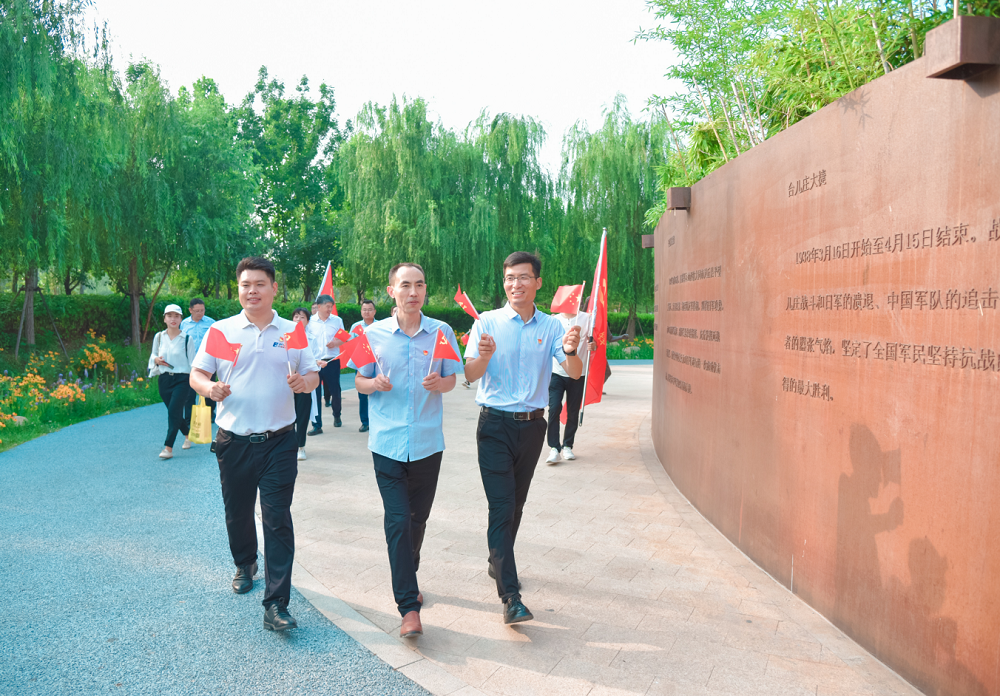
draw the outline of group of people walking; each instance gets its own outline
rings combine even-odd
[[[258,544],[254,521],[254,503],[259,490],[265,549],[264,628],[282,631],[297,626],[288,609],[295,540],[290,510],[308,411],[320,411],[322,395],[330,395],[335,425],[339,425],[340,319],[330,311],[332,298],[320,296],[315,317],[297,309],[292,320],[281,319],[272,308],[277,287],[272,263],[256,257],[242,260],[236,269],[242,313],[213,324],[230,344],[240,346],[237,363],[226,383],[212,378],[229,374],[234,363],[211,355],[203,341],[155,354],[150,365],[162,370],[188,368],[190,389],[218,404],[218,431],[213,448],[218,460],[230,549],[236,570],[231,586],[238,595],[251,591],[258,568]],[[375,304],[365,301],[360,322],[369,351],[355,350],[346,366],[356,369],[355,382],[384,511],[384,525],[394,597],[401,619],[401,637],[422,635],[420,614],[423,598],[417,579],[425,528],[433,505],[445,447],[443,394],[455,388],[462,361],[459,346],[451,326],[422,314],[428,288],[422,267],[414,263],[399,263],[389,271],[387,292],[396,305],[391,317],[375,322]],[[505,624],[534,618],[521,599],[514,545],[531,481],[546,440],[564,456],[571,458],[573,430],[559,443],[559,413],[550,413],[556,428],[547,427],[543,408],[552,401],[553,368],[569,383],[555,386],[565,392],[581,381],[580,324],[539,312],[533,301],[542,284],[540,259],[526,252],[515,252],[505,259],[502,270],[507,303],[503,308],[482,313],[473,325],[465,353],[464,379],[479,383],[476,397],[478,462],[488,505],[486,573],[495,581]],[[297,350],[284,345],[296,322],[305,324],[310,347]],[[165,340],[174,347],[179,311],[166,320]],[[311,432],[322,431],[322,418],[316,417]],[[170,363],[183,350],[187,362]],[[571,417],[580,403],[570,400]]]

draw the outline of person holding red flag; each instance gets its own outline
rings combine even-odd
[[[295,544],[290,510],[297,473],[294,395],[313,391],[319,383],[316,363],[309,349],[288,349],[285,344],[297,325],[279,317],[272,307],[277,288],[274,266],[264,258],[251,257],[241,260],[236,269],[242,313],[213,324],[193,361],[190,383],[195,392],[219,402],[217,418],[218,432],[213,448],[218,460],[230,549],[237,569],[231,586],[236,594],[245,594],[253,588],[258,546],[254,517],[256,499],[259,490],[266,554],[265,558],[264,629],[282,631],[298,625],[288,611]],[[226,375],[225,381],[211,382],[212,374]]]
[[[341,427],[341,397],[339,348],[345,341],[337,336],[338,332],[343,331],[344,327],[343,321],[335,312],[334,298],[325,294],[318,297],[318,314],[311,319],[306,328],[315,360],[326,364],[320,370],[321,385],[315,392],[317,403],[317,413],[313,428],[307,435],[317,435],[323,433],[322,422],[323,398],[325,394],[334,416],[334,427]]]
[[[552,372],[548,393],[549,415],[547,435],[547,441],[550,451],[546,461],[550,465],[556,464],[562,459],[569,461],[576,459],[573,448],[578,427],[579,413],[583,400],[589,353],[589,349],[594,347],[586,341],[581,341],[578,351],[583,367],[581,378],[573,379],[558,362],[556,358],[552,358]],[[583,290],[581,286],[569,286],[568,299],[561,302],[556,301],[560,295],[558,290],[551,306],[552,311],[565,330],[577,325],[584,332],[589,326],[590,314],[580,311],[580,297]],[[564,395],[566,414],[564,437],[560,443],[560,422],[562,414]]]
[[[363,333],[375,323],[376,307],[374,302],[369,299],[363,299],[360,308],[362,319],[351,326],[350,333],[355,334]],[[368,395],[359,392],[359,413],[361,424],[358,432],[367,432],[369,428],[368,403]]]
[[[405,638],[423,634],[419,613],[422,602],[416,575],[427,521],[435,495],[444,450],[442,393],[451,391],[456,385],[457,343],[454,333],[447,324],[424,315],[422,311],[427,291],[423,269],[415,263],[401,263],[391,268],[387,290],[399,309],[395,315],[375,323],[354,341],[364,341],[353,353],[352,363],[358,370],[355,381],[359,393],[370,395],[370,424],[369,445],[384,509],[384,524],[394,596],[402,621],[399,635]]]
[[[513,548],[531,481],[546,437],[544,414],[551,374],[551,359],[555,358],[573,380],[581,376],[582,363],[576,352],[580,337],[580,328],[575,326],[566,331],[556,318],[540,312],[533,302],[542,284],[540,259],[528,252],[513,252],[503,263],[503,285],[509,303],[501,309],[483,312],[473,325],[466,353],[465,377],[472,381],[482,378],[475,400],[481,409],[477,431],[478,461],[489,508],[488,541],[489,552],[488,575],[495,578],[498,594],[504,605],[504,622],[508,624],[532,619],[534,615],[522,604]]]

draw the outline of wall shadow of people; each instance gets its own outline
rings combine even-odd
[[[911,539],[908,552],[910,585],[906,586],[896,577],[890,583],[890,592],[896,599],[898,618],[894,623],[896,635],[920,636],[916,649],[907,660],[912,682],[930,696],[941,696],[959,694],[970,696],[986,696],[987,690],[979,680],[956,656],[956,645],[958,637],[958,623],[953,619],[939,614],[946,600],[948,561],[927,538]],[[942,676],[948,681],[942,687]]]
[[[909,586],[894,576],[883,586],[876,536],[899,528],[904,518],[904,502],[898,495],[891,502],[886,512],[872,513],[872,504],[890,484],[901,485],[901,450],[885,451],[867,425],[851,424],[849,446],[852,472],[841,476],[839,482],[836,565],[836,595],[831,620],[864,647],[930,696],[958,695],[986,696],[985,686],[956,656],[958,625],[954,619],[939,614],[946,600],[948,562],[927,538],[912,539],[908,549]]]
[[[839,481],[836,564],[836,596],[831,620],[880,659],[886,654],[884,642],[891,641],[890,623],[892,601],[882,583],[876,536],[895,529],[902,524],[904,512],[903,500],[897,496],[891,503],[887,512],[872,513],[872,502],[889,483],[900,483],[900,450],[883,451],[876,437],[866,425],[854,423],[850,428],[849,448],[852,471],[850,475],[842,474]]]

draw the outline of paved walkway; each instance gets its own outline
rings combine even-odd
[[[358,433],[357,392],[344,393],[344,426],[308,440],[309,460],[301,464],[294,507],[300,573],[294,581],[324,612],[389,663],[436,694],[635,694],[692,696],[729,694],[863,696],[918,693],[749,561],[699,515],[675,489],[657,461],[648,436],[652,366],[616,365],[603,405],[590,409],[577,439],[578,461],[537,468],[516,547],[525,601],[537,620],[512,627],[503,626],[494,583],[486,576],[486,503],[476,462],[474,392],[459,388],[445,397],[446,449],[436,501],[429,521],[419,577],[425,601],[422,617],[425,635],[411,642],[396,638],[400,620],[392,599],[379,496],[364,433]]]
[[[295,592],[290,606],[301,627],[283,636],[262,629],[262,581],[246,596],[236,596],[229,587],[233,569],[226,538],[217,464],[206,446],[199,446],[164,463],[158,457],[166,427],[165,407],[158,405],[82,423],[0,454],[0,558],[5,590],[0,622],[0,694],[298,694],[427,694],[423,689],[379,660]]]

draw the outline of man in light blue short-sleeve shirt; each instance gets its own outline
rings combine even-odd
[[[503,266],[503,281],[508,304],[501,309],[483,312],[473,325],[466,353],[465,376],[470,381],[482,378],[475,401],[481,408],[477,430],[478,460],[489,509],[488,539],[489,553],[488,574],[496,580],[498,594],[504,604],[504,622],[509,624],[533,619],[533,615],[522,603],[513,550],[523,508],[546,433],[544,414],[554,358],[573,379],[579,378],[583,365],[576,353],[580,332],[577,326],[565,330],[558,319],[538,311],[533,301],[542,284],[540,259],[526,252],[516,252],[507,257]]]
[[[416,576],[425,529],[435,494],[444,449],[442,393],[453,390],[456,383],[456,360],[434,357],[439,346],[458,356],[458,345],[452,329],[443,322],[424,316],[421,310],[426,296],[426,285],[423,270],[418,264],[402,263],[390,270],[388,293],[395,300],[398,311],[392,316],[367,327],[364,334],[378,362],[360,367],[355,379],[358,393],[369,395],[369,445],[384,509],[384,522],[394,596],[402,621],[399,636],[407,638],[423,634],[419,613],[422,602]]]

